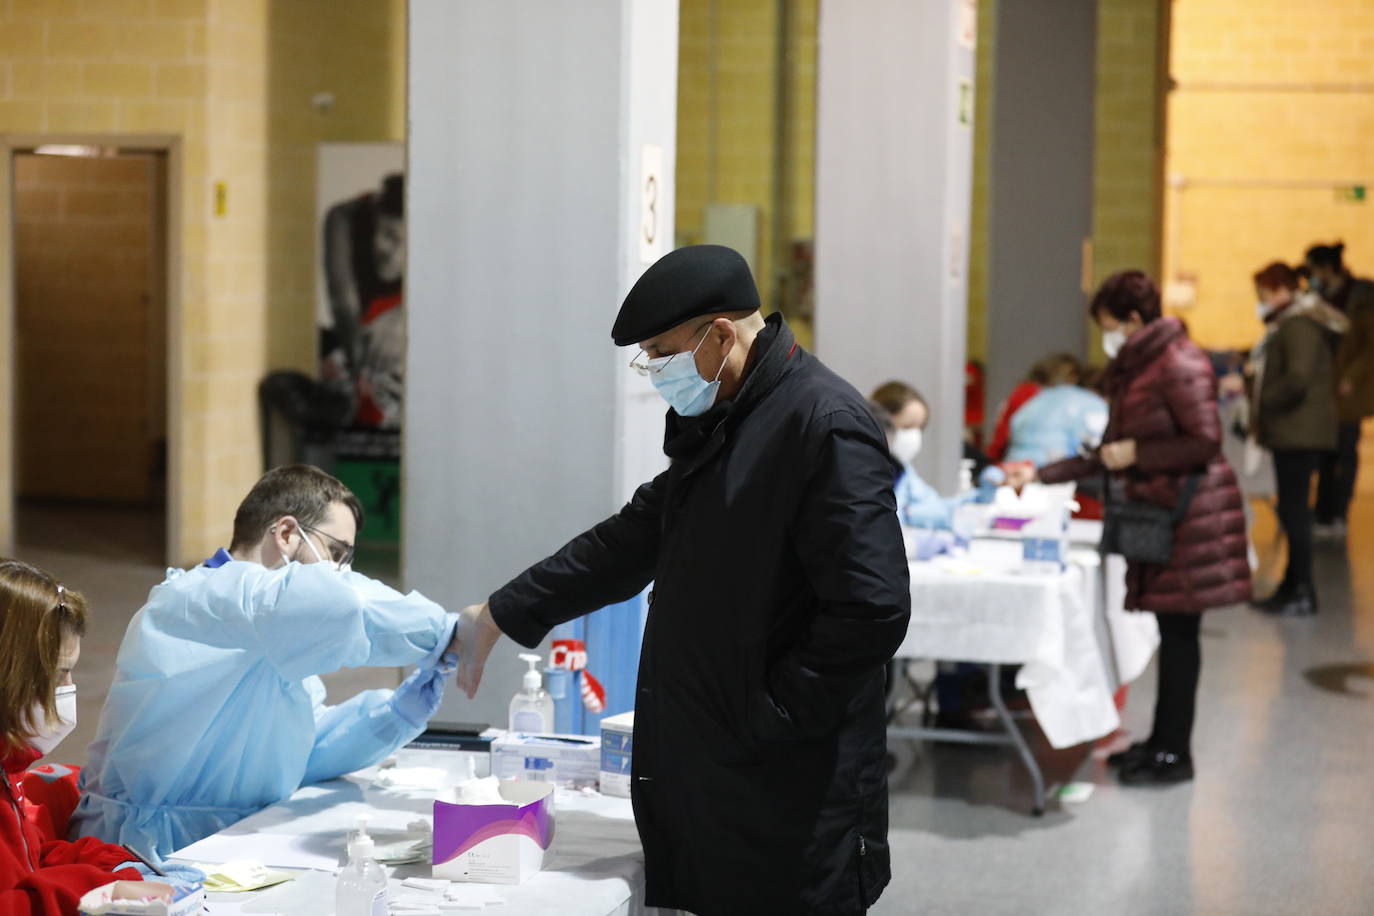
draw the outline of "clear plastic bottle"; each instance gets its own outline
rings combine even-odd
[[[524,675],[521,690],[512,698],[509,709],[509,731],[527,734],[546,734],[553,730],[555,710],[552,698],[542,687],[542,678],[536,667],[540,660],[538,655],[523,653],[518,656],[530,666]]]
[[[959,494],[962,495],[967,493],[974,489],[974,485],[973,472],[976,465],[975,460],[965,458],[960,460],[959,465],[960,469],[959,480]]]
[[[348,845],[349,863],[339,874],[336,886],[336,899],[335,916],[388,916],[388,885],[386,873],[375,860],[375,843],[366,832],[367,818],[359,818],[357,832],[350,837]]]

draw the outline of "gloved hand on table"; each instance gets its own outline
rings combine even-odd
[[[908,554],[910,558],[922,562],[927,562],[940,555],[950,552],[955,542],[954,536],[950,532],[925,529],[908,529]]]
[[[457,669],[457,658],[452,652],[446,652],[441,657],[439,666],[429,669],[418,669],[396,688],[390,702],[394,713],[416,728],[423,728],[438,709],[443,699],[446,679]]]

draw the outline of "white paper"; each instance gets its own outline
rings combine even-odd
[[[345,840],[343,833],[291,835],[256,833],[239,835],[225,834],[213,835],[174,853],[170,858],[218,864],[244,859],[254,859],[271,868],[313,869],[332,872],[340,866]]]

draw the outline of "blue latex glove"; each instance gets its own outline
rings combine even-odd
[[[198,885],[204,883],[206,876],[202,871],[188,865],[168,862],[164,861],[160,866],[166,876],[159,875],[140,862],[130,861],[116,867],[113,871],[117,871],[128,868],[136,869],[146,881],[160,882],[181,885]]]
[[[1005,473],[1001,468],[994,465],[985,468],[979,479],[975,500],[978,504],[990,504],[994,502],[998,488],[1006,483],[1007,478]]]
[[[442,703],[447,678],[456,671],[457,659],[452,653],[446,653],[441,657],[439,666],[429,669],[418,669],[396,688],[390,702],[395,714],[414,727],[423,728]]]
[[[914,548],[915,554],[914,559],[921,562],[931,561],[935,557],[949,552],[954,544],[954,537],[950,532],[940,531],[919,530],[915,532]]]

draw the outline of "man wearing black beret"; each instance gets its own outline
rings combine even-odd
[[[858,914],[874,903],[890,878],[885,755],[884,666],[902,642],[910,612],[908,572],[893,494],[894,466],[883,435],[858,392],[799,346],[780,315],[761,317],[757,292],[745,260],[732,249],[706,245],[675,250],[650,267],[629,292],[612,329],[616,344],[643,348],[631,367],[648,376],[670,406],[664,446],[671,467],[638,489],[630,503],[459,616],[460,686],[473,696],[486,658],[502,632],[526,647],[538,646],[553,626],[636,595],[653,581],[637,686],[632,797],[646,862],[646,905],[701,913]]]

